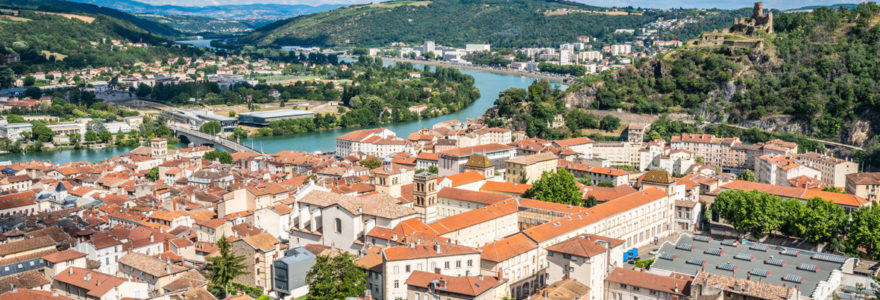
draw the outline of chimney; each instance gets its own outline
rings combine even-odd
[[[477,278],[478,280],[482,280],[484,279],[482,274],[478,275],[477,274]]]
[[[72,276],[74,272],[73,268],[72,267],[68,269],[69,273],[69,275],[70,275]]]
[[[84,281],[89,281],[91,278],[91,272],[87,272],[84,277],[83,280]]]
[[[435,243],[434,245],[434,249],[437,254],[441,254],[442,252],[441,247],[440,249],[439,243]]]

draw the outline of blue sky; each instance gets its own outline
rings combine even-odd
[[[575,0],[573,1],[599,6],[628,6],[652,8],[676,8],[680,7],[693,8],[739,8],[752,6],[754,0],[729,0],[723,1],[709,0],[590,0]],[[205,6],[231,4],[271,3],[316,5],[325,4],[358,4],[375,2],[372,0],[135,0],[152,4],[169,4],[187,6]],[[858,0],[764,0],[764,6],[769,8],[788,9],[814,5],[822,5],[844,3],[856,3]]]

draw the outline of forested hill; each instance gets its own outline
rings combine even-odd
[[[180,32],[167,25],[137,17],[127,13],[104,7],[100,7],[92,4],[78,3],[62,0],[28,0],[24,1],[18,0],[0,0],[0,7],[13,8],[38,9],[44,11],[82,13],[107,16],[130,23],[145,31],[166,37],[176,37],[182,35]]]
[[[130,64],[137,61],[152,61],[178,55],[195,54],[200,50],[187,48],[178,49],[167,46],[172,42],[145,31],[130,23],[102,15],[74,13],[61,14],[23,9],[19,10],[8,10],[0,13],[0,56],[4,57],[8,54],[19,54],[22,61],[8,64],[18,74],[52,70],[89,67],[113,67]],[[128,43],[145,43],[150,45],[136,44]]]
[[[880,31],[880,8],[876,3],[864,3],[851,10],[820,7],[809,13],[778,13],[774,15],[774,34],[758,30],[751,34],[725,33],[706,33],[710,40],[720,38],[726,41],[721,45],[692,45],[616,72],[593,78],[589,84],[580,90],[579,104],[601,109],[622,109],[640,113],[686,112],[697,115],[699,120],[717,123],[726,122],[750,127],[759,126],[771,130],[794,132],[871,148],[878,148],[876,133],[880,132]]]
[[[739,11],[726,11],[671,10],[667,11],[599,8],[566,1],[542,0],[434,0],[430,1],[395,1],[376,4],[350,6],[316,14],[301,16],[276,22],[259,29],[241,39],[240,43],[264,46],[273,45],[324,46],[386,46],[393,42],[421,43],[428,39],[444,45],[460,47],[467,43],[487,43],[502,47],[557,46],[561,43],[576,41],[577,37],[583,35],[596,37],[609,36],[617,29],[634,29],[663,17],[669,19],[701,15],[704,22],[695,23],[676,30],[675,34],[691,38],[703,30],[712,30],[711,26],[730,23]]]

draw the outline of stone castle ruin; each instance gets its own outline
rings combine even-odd
[[[773,14],[770,10],[765,16],[763,9],[763,2],[756,2],[754,5],[752,17],[748,19],[744,18],[735,18],[734,24],[730,30],[732,32],[739,33],[752,34],[759,30],[769,34],[769,33],[773,33]]]
[[[699,39],[693,43],[698,46],[715,46],[724,45],[759,49],[763,48],[763,43],[760,38],[761,35],[773,33],[773,12],[768,10],[765,16],[762,2],[755,2],[753,10],[753,14],[751,18],[735,18],[734,23],[731,27],[720,31],[716,30],[712,32],[703,33]]]

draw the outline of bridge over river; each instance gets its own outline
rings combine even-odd
[[[211,135],[198,131],[179,126],[171,126],[171,130],[179,137],[185,138],[190,141],[193,145],[200,146],[204,145],[222,149],[231,153],[239,152],[260,153],[260,152],[237,142]]]

